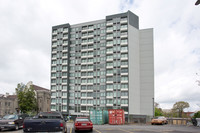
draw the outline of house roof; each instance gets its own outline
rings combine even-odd
[[[50,90],[36,85],[32,85],[35,91],[43,90],[46,91],[50,91]]]
[[[14,99],[18,98],[17,97],[17,95],[8,95],[7,98]]]

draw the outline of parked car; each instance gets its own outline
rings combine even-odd
[[[23,115],[13,114],[11,115],[5,115],[0,121],[0,130],[9,130],[13,129],[18,130],[20,127],[21,129],[23,124],[24,118],[28,115]]]
[[[89,118],[87,117],[77,117],[75,120],[74,124],[74,128],[75,132],[82,130],[87,130],[92,131],[93,129],[93,124]]]
[[[152,125],[157,124],[162,124],[163,125],[168,123],[167,119],[163,116],[158,116],[160,117],[156,117],[152,119],[151,123]]]
[[[67,128],[66,121],[63,116],[60,112],[42,112],[37,115],[33,117],[25,119],[23,125],[23,130],[25,133],[28,132],[46,132],[63,133],[67,133]]]

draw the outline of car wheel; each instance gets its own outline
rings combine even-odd
[[[165,124],[163,120],[162,125],[164,125]]]
[[[93,127],[90,131],[91,133],[93,131]]]
[[[77,130],[74,131],[77,132]]]
[[[15,130],[19,130],[19,125],[15,125]]]

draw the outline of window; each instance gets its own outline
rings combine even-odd
[[[69,102],[70,104],[74,104],[74,100],[72,99],[70,99]]]
[[[107,104],[113,104],[113,100],[111,99],[107,99]]]
[[[67,106],[65,105],[63,105],[62,108],[63,110],[67,110]]]
[[[107,63],[107,66],[113,66],[113,63]]]
[[[86,104],[87,101],[84,99],[82,99],[81,102],[81,104]]]
[[[121,102],[121,104],[128,104],[128,100],[126,100],[122,99]]]
[[[62,83],[67,83],[67,79],[62,79]]]
[[[121,84],[121,88],[128,88],[128,84]]]
[[[106,96],[113,96],[113,92],[106,92]]]
[[[57,80],[53,79],[52,78],[51,83],[56,83],[56,81]]]
[[[63,91],[62,96],[67,96],[67,94],[68,93],[64,92]]]
[[[83,92],[82,94],[81,92],[81,97],[86,97],[87,96],[85,92]]]
[[[128,77],[121,77],[121,80],[124,81],[128,81]]]
[[[122,60],[121,65],[128,65],[128,62],[127,61],[123,61]]]
[[[67,103],[67,99],[62,99],[62,103]]]
[[[128,47],[121,47],[121,50],[124,51],[128,50]]]
[[[82,79],[81,82],[82,83],[87,83],[87,80],[86,79]]]
[[[121,96],[128,96],[128,92],[121,92]]]
[[[128,54],[121,54],[122,59],[123,58],[127,58],[128,56]]]
[[[128,73],[128,69],[127,68],[123,68],[122,70],[121,68],[121,73]]]

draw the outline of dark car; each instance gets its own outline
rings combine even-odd
[[[24,115],[13,114],[11,115],[5,115],[0,121],[0,130],[11,130],[15,129],[13,130],[19,130],[17,129],[22,128],[24,119],[26,116]]]
[[[67,133],[67,128],[66,121],[67,121],[60,112],[42,112],[37,115],[33,117],[24,119],[23,128],[24,133],[29,132],[45,132],[62,133]]]
[[[92,131],[93,129],[93,124],[89,118],[87,117],[77,117],[74,123],[74,128],[75,132],[82,130],[87,130]]]

